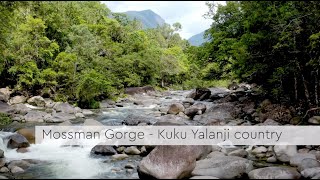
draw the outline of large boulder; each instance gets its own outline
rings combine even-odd
[[[250,172],[249,173],[249,178],[252,179],[299,179],[301,176],[297,171],[295,168],[287,167],[266,167],[264,168],[256,169]]]
[[[189,94],[188,94],[186,98],[191,98],[195,100],[199,100],[201,101],[207,99],[209,99],[211,95],[211,91],[207,88],[196,88],[196,89]]]
[[[140,179],[148,179],[152,178],[163,179],[180,179],[190,177],[191,173],[194,168],[196,164],[196,160],[206,155],[211,151],[210,147],[206,146],[158,146],[150,152],[146,157],[144,157],[138,166],[138,173]]]
[[[90,155],[101,155],[105,156],[117,154],[116,150],[112,147],[114,146],[106,145],[97,145],[93,147],[90,153],[92,154]]]
[[[29,147],[30,145],[28,141],[25,137],[20,134],[13,134],[8,137],[8,140],[7,147],[12,149],[19,148]]]
[[[234,82],[228,85],[228,87],[229,90],[237,90],[239,88],[239,84],[238,86],[237,83]]]
[[[301,174],[304,178],[309,179],[320,179],[320,167],[316,167],[312,168],[309,168],[302,171]]]
[[[307,121],[311,124],[316,124],[316,125],[320,124],[320,116],[314,116],[312,117]]]
[[[27,102],[31,105],[40,107],[44,107],[46,106],[46,102],[43,97],[39,96],[35,96],[29,99],[28,100]]]
[[[190,98],[186,98],[186,99],[182,101],[183,106],[186,108],[190,107],[191,106],[195,103],[194,99]]]
[[[133,114],[129,114],[122,122],[122,124],[128,125],[131,126],[135,126],[141,123],[151,124],[150,123],[149,118],[147,117]]]
[[[44,117],[48,114],[46,112],[40,111],[30,111],[25,115],[24,119],[25,117],[26,122],[42,122],[44,121]]]
[[[25,115],[30,111],[32,110],[24,104],[16,104],[12,106],[13,112],[16,114]]]
[[[9,88],[0,88],[0,101],[7,102],[8,102],[11,94],[12,93]]]
[[[275,145],[273,149],[274,152],[276,156],[277,160],[278,160],[282,162],[289,162],[291,158],[292,157],[297,154],[297,146],[293,145]]]
[[[176,114],[174,115],[181,113],[179,112],[184,112],[185,109],[183,105],[179,103],[174,103],[170,105],[167,113],[170,114]]]
[[[53,111],[52,116],[47,116],[44,120],[46,121],[44,122],[51,123],[60,123],[68,120],[72,120],[76,119],[76,116],[73,114],[71,114],[63,112],[54,112]]]
[[[9,100],[9,104],[12,105],[16,104],[25,103],[27,99],[25,96],[16,96],[14,97]]]
[[[54,106],[53,108],[57,111],[55,112],[59,112],[71,114],[75,114],[76,112],[75,108],[71,105],[69,103],[57,102]]]
[[[153,87],[151,86],[146,86],[142,87],[130,87],[125,89],[125,93],[131,95],[145,93],[152,91],[155,91]]]
[[[5,103],[1,101],[0,102],[0,113],[9,113],[14,111],[14,109],[6,103]]]
[[[35,129],[29,128],[24,128],[17,130],[16,133],[20,134],[25,137],[28,141],[30,143],[35,143]]]
[[[202,103],[198,103],[194,104],[190,107],[185,109],[184,113],[188,116],[190,117],[194,117],[195,115],[199,115],[203,114],[206,110],[206,105]]]
[[[250,160],[243,158],[235,156],[220,156],[212,158],[208,159],[204,159],[199,161],[197,161],[195,169],[192,171],[192,175],[195,176],[211,176],[223,179],[232,179],[239,178],[244,176],[252,170],[253,170],[253,162]]]

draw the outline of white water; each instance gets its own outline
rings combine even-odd
[[[6,149],[6,142],[3,142],[3,140],[0,140],[0,148],[4,150],[7,161],[15,160],[28,159],[34,159],[46,161],[51,163],[47,165],[50,170],[52,175],[56,178],[89,178],[96,177],[104,173],[110,172],[112,167],[111,164],[102,163],[103,159],[99,159],[90,157],[90,151],[93,147],[60,147],[60,145],[54,144],[33,144],[28,148],[31,152],[23,153],[17,153],[15,149]],[[0,136],[5,137],[10,133],[2,132],[1,131]]]

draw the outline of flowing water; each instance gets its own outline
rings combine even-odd
[[[6,146],[7,142],[2,140],[3,139],[13,133],[0,131],[0,149],[3,149],[6,157],[7,161],[15,160],[28,159],[40,160],[45,162],[33,165],[24,172],[16,177],[25,179],[28,178],[40,179],[55,178],[138,178],[136,171],[130,172],[124,169],[125,164],[129,162],[136,164],[143,158],[139,156],[131,156],[125,160],[114,162],[111,161],[110,157],[91,157],[90,154],[92,147],[88,146],[82,147],[62,147],[56,144],[32,144],[29,148],[30,152],[24,153],[17,153],[15,149],[7,149]],[[95,119],[106,125],[120,125],[123,119],[130,114],[140,115],[150,117],[151,122],[154,120],[160,106],[167,106],[174,102],[181,102],[190,91],[171,91],[166,93],[168,94],[157,96],[152,96],[142,95],[136,98],[144,101],[144,105],[134,105],[132,102],[128,103],[124,103],[124,107],[102,109],[98,116]],[[212,91],[224,91],[220,89],[212,89]],[[213,103],[206,103],[208,106]]]

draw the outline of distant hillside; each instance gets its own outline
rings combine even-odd
[[[209,39],[205,39],[204,36],[205,31],[202,32],[193,36],[188,39],[189,43],[194,46],[199,46],[205,42],[209,41],[207,40]]]
[[[142,22],[143,28],[156,28],[159,24],[160,26],[163,25],[165,22],[166,21],[162,19],[159,15],[155,13],[151,10],[145,10],[141,11],[128,11],[123,13],[129,16],[128,17],[132,20],[135,18],[140,21]]]

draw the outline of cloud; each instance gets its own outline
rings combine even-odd
[[[172,24],[178,21],[182,26],[182,30],[179,32],[182,37],[186,39],[205,30],[209,28],[213,20],[206,19],[202,16],[208,11],[208,7],[205,5],[205,1],[101,1],[106,4],[111,11],[116,12],[123,12],[131,10],[138,11],[149,9],[160,15],[167,23]]]

